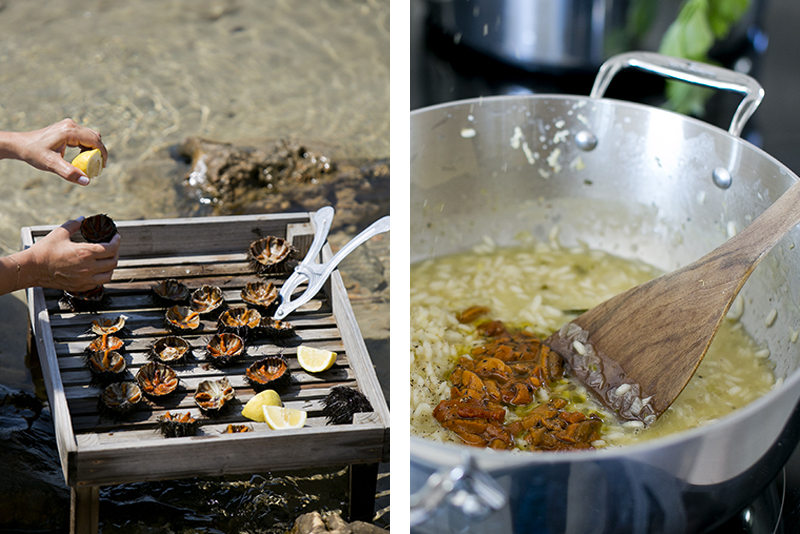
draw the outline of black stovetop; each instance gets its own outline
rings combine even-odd
[[[457,44],[427,23],[425,0],[411,0],[411,110],[441,103],[482,96],[557,93],[588,95],[596,72],[527,72],[481,55]],[[763,0],[762,13],[756,29],[760,33],[762,50],[750,49],[744,51],[753,61],[752,75],[757,78],[765,90],[765,99],[742,134],[746,139],[777,159],[796,173],[800,173],[800,101],[796,94],[800,81],[800,68],[795,57],[800,47],[800,32],[796,31],[800,17],[800,3],[796,0]],[[774,482],[754,501],[736,516],[708,534],[768,533],[789,534],[800,532],[800,447],[798,447]],[[606,96],[647,102],[654,95],[660,93],[660,82],[650,78],[632,79],[630,84],[612,84]],[[708,122],[727,129],[737,101],[725,96],[709,103]],[[630,95],[619,85],[636,87]],[[764,37],[768,37],[768,45],[763,50]]]

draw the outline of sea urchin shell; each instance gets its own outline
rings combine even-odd
[[[185,332],[195,330],[200,327],[200,318],[199,314],[188,307],[184,306],[173,306],[166,311],[165,318],[167,327],[174,331]]]
[[[166,395],[172,392],[177,388],[178,382],[178,378],[176,372],[170,367],[164,364],[156,362],[149,362],[140,368],[136,376],[137,381],[143,392],[150,396],[159,397]]]
[[[192,417],[190,411],[184,414],[172,413],[168,411],[158,418],[159,431],[166,437],[178,437],[194,435],[198,427],[198,422]]]
[[[251,432],[253,431],[251,427],[247,425],[239,424],[229,424],[226,428],[224,433],[232,434],[235,433],[240,433]]]
[[[285,359],[280,356],[271,356],[255,362],[246,371],[246,376],[253,388],[257,391],[261,391],[268,388],[277,390],[285,387],[289,385],[291,381],[291,375],[289,367]]]
[[[257,274],[280,273],[285,273],[290,270],[286,260],[290,258],[297,250],[287,243],[284,239],[273,236],[269,236],[255,241],[249,246],[248,255],[251,267]]]
[[[126,321],[126,316],[121,315],[113,319],[98,319],[92,321],[91,331],[99,336],[117,333],[122,331],[124,329]]]
[[[109,243],[113,237],[117,232],[117,228],[113,220],[105,214],[98,214],[84,219],[81,224],[80,229],[81,233],[85,240],[91,243]]]
[[[220,308],[224,303],[223,295],[222,291],[219,287],[207,285],[203,285],[192,293],[190,302],[192,310],[200,314],[208,314]]]
[[[278,320],[271,317],[263,317],[259,326],[263,333],[268,336],[276,339],[281,338],[290,337],[295,334],[295,329],[293,325],[285,321]]]
[[[163,363],[168,364],[179,363],[184,361],[192,354],[191,345],[184,339],[177,336],[166,336],[155,341],[150,349],[150,355],[151,359],[157,360]]]
[[[243,307],[234,307],[223,312],[218,321],[218,328],[220,332],[228,332],[237,334],[241,337],[245,338],[254,330],[258,328],[261,322],[261,314],[256,310]]]
[[[175,279],[165,279],[152,286],[151,290],[154,300],[161,303],[170,304],[185,303],[190,297],[191,293],[187,286],[181,282]]]
[[[233,400],[235,396],[234,388],[230,384],[227,378],[224,377],[218,380],[205,380],[200,383],[194,396],[195,403],[205,412],[218,412],[224,408],[226,404]]]
[[[93,289],[83,292],[72,292],[64,291],[63,297],[59,301],[59,308],[66,311],[96,311],[103,307],[108,301],[108,296],[103,286],[98,286]]]
[[[86,364],[92,374],[92,383],[101,385],[124,380],[127,365],[125,360],[121,354],[116,351],[110,350],[108,351],[99,351],[91,353],[87,359]]]
[[[243,301],[251,305],[267,308],[273,304],[277,300],[279,293],[277,287],[271,282],[255,281],[257,282],[248,282],[241,292],[241,297]]]
[[[85,351],[90,354],[94,352],[117,351],[121,351],[124,347],[124,343],[120,338],[106,334],[104,334],[91,341],[86,347]]]
[[[142,392],[138,385],[132,382],[117,382],[109,385],[101,392],[100,399],[103,407],[118,416],[123,415],[131,411],[142,398]]]
[[[207,359],[217,367],[223,367],[244,356],[245,354],[245,344],[242,338],[236,334],[228,333],[222,333],[220,334],[215,334],[208,342],[206,346]]]

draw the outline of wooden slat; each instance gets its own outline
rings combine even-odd
[[[296,348],[300,343],[314,347],[331,350],[339,354],[339,362],[342,362],[344,347],[340,339],[336,339],[316,341],[298,339],[294,341],[284,343],[280,345],[266,342],[256,342],[248,344],[248,355],[253,356],[264,357],[270,355],[283,354],[289,357],[296,355]],[[59,358],[58,363],[62,370],[84,368],[84,363],[81,358],[89,341],[73,341],[55,344],[56,353]],[[125,346],[124,352],[130,355],[135,366],[141,359],[147,358],[147,353],[157,337],[145,337],[147,338],[123,339]],[[205,349],[207,336],[182,336],[192,348],[195,363],[200,364],[205,362],[203,355]]]
[[[164,309],[152,304],[149,288],[158,280],[177,277],[192,287],[208,284],[221,286],[228,306],[242,306],[240,288],[257,277],[249,269],[244,251],[257,234],[287,236],[295,240],[302,251],[307,249],[313,229],[307,214],[125,222],[117,223],[123,238],[120,262],[113,281],[105,287],[110,298],[103,312],[64,312],[57,307],[61,292],[37,289],[28,297],[39,309],[31,311],[54,415],[62,464],[68,484],[73,487],[205,475],[352,463],[371,463],[386,459],[388,412],[365,348],[353,316],[338,272],[318,296],[288,317],[296,329],[296,337],[276,342],[264,339],[251,340],[246,359],[222,370],[211,367],[203,360],[202,349],[217,325],[214,318],[203,318],[201,329],[185,336],[198,354],[195,360],[175,367],[180,380],[179,389],[162,400],[146,400],[126,419],[119,421],[100,416],[97,401],[100,389],[90,385],[91,374],[85,369],[82,353],[94,334],[87,334],[92,320],[127,315],[126,332],[117,336],[124,340],[130,379],[147,360],[149,345],[167,333],[163,323]],[[251,423],[255,431],[246,435],[222,435],[226,424],[246,422],[239,411],[255,393],[243,375],[248,365],[261,357],[282,353],[292,369],[293,383],[281,394],[285,405],[309,411],[307,427],[292,431],[271,431],[263,424]],[[377,412],[350,425],[328,426],[321,414],[321,400],[337,385],[356,387],[365,393]],[[230,412],[214,417],[202,415],[192,399],[200,381],[227,376],[236,391],[236,404]],[[155,432],[157,418],[168,410],[191,411],[201,424],[198,437],[167,439]],[[333,369],[313,375],[302,370],[295,358],[300,343],[332,350],[340,354]],[[27,228],[27,245],[49,232],[52,227]],[[280,287],[285,279],[285,274],[268,278]],[[330,258],[330,246],[324,246],[322,258]],[[302,285],[296,295],[306,290]]]
[[[126,328],[131,333],[121,336],[126,338],[143,337],[159,337],[174,334],[164,327],[164,313],[155,311],[126,311]],[[96,336],[89,332],[92,319],[99,317],[117,317],[119,313],[108,315],[97,315],[93,316],[83,315],[71,322],[67,319],[62,321],[57,315],[52,318],[56,324],[52,330],[55,341],[86,340],[87,343]],[[330,314],[317,314],[300,315],[296,318],[291,318],[291,324],[295,327],[298,339],[319,338],[326,334],[339,337],[338,333],[328,328],[336,325]],[[215,319],[201,318],[199,328],[182,335],[192,336],[197,335],[210,335],[217,332],[217,323]]]
[[[219,378],[233,374],[243,374],[245,369],[254,362],[269,355],[277,355],[280,351],[258,352],[254,350],[240,361],[222,369],[215,368],[203,361],[187,365],[173,365],[172,367],[180,378],[200,377]],[[68,359],[65,365],[61,365],[62,382],[67,386],[77,384],[85,384],[91,377],[90,373],[84,366],[80,357],[73,357]],[[127,374],[133,376],[148,360],[143,353],[128,354],[124,355],[127,364]],[[296,354],[283,353],[293,374],[307,373],[302,370],[294,357]],[[330,369],[349,369],[349,361],[345,354],[337,358],[337,363]],[[331,370],[320,373],[316,373],[316,377],[325,376]],[[63,357],[60,361],[64,361]]]
[[[144,431],[148,439],[126,439],[115,442],[102,441],[95,435],[80,436],[80,454],[71,454],[68,480],[70,484],[113,484],[187,477],[250,473],[267,470],[274,471],[373,462],[380,458],[384,439],[384,428],[378,424],[365,425],[351,425],[308,427],[300,429],[225,435],[221,434],[165,439],[151,431]]]
[[[147,414],[154,408],[163,407],[189,409],[196,409],[192,395],[195,391],[189,392],[182,391],[168,396],[158,401],[146,398],[144,403],[134,412],[120,421],[115,421],[120,429],[124,429],[130,421],[134,421],[143,417],[138,413]],[[289,406],[298,401],[308,402],[321,399],[331,391],[332,387],[344,384],[355,384],[355,380],[347,381],[328,381],[324,383],[297,385],[281,392],[281,398],[284,406]],[[88,387],[74,388],[67,397],[71,413],[75,416],[82,415],[99,415],[97,400],[100,388]],[[234,405],[244,405],[257,393],[248,387],[240,387],[235,389],[236,395]],[[238,416],[242,406],[236,411]]]
[[[54,427],[60,462],[66,479],[69,466],[68,455],[76,451],[77,446],[63,386],[55,357],[55,349],[49,323],[49,319],[44,302],[44,297],[40,288],[28,288],[26,292],[31,315],[30,322],[38,353],[43,376],[54,422]],[[23,230],[23,248],[29,247],[32,243],[30,233]]]
[[[158,418],[168,411],[185,413],[189,411],[200,424],[198,434],[202,431],[207,434],[206,426],[212,424],[248,424],[253,422],[242,416],[234,410],[212,417],[205,417],[194,403],[187,402],[172,403],[168,406],[157,406],[148,411],[141,411],[126,420],[124,425],[110,419],[101,417],[97,414],[75,415],[73,421],[76,433],[83,433],[89,431],[93,433],[112,432],[128,432],[145,428],[156,429]],[[308,414],[308,426],[325,426],[325,421],[321,414],[321,405],[317,402],[300,402],[296,403],[285,403],[287,407],[306,410]]]
[[[385,445],[381,461],[389,462],[389,444],[390,440],[389,431],[389,412],[385,402],[380,384],[374,371],[373,365],[351,307],[339,272],[335,271],[330,278],[333,314],[337,321],[347,351],[351,356],[352,365],[359,385],[358,389],[368,397],[386,432],[384,441]],[[329,257],[330,249],[327,243],[323,250],[323,257]]]
[[[218,373],[212,376],[196,368],[196,372],[182,371],[178,374],[182,389],[193,391],[197,388],[197,384],[203,380],[215,377],[227,376],[233,387],[245,387],[248,383],[244,377],[243,366],[238,366],[225,373]],[[353,374],[349,367],[335,367],[316,376],[303,372],[293,373],[292,379],[297,385],[310,384],[320,384],[329,381],[341,381],[353,379]],[[93,388],[86,388],[90,375],[85,371],[62,373],[67,398],[71,398],[78,391],[96,395],[100,392]],[[72,381],[83,385],[77,387],[68,385]]]
[[[116,225],[121,236],[120,256],[125,258],[146,257],[175,257],[191,255],[228,254],[235,252],[246,251],[252,241],[258,237],[272,235],[279,237],[286,237],[286,225],[308,222],[309,217],[307,213],[196,218],[186,219],[157,219],[138,221],[117,221]],[[39,226],[30,228],[34,240],[43,237],[57,226]]]

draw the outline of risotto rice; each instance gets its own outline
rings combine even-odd
[[[449,398],[450,386],[446,378],[460,357],[483,341],[472,324],[461,324],[456,313],[475,305],[490,307],[490,317],[512,326],[524,328],[543,339],[585,310],[629,288],[661,274],[648,265],[583,248],[565,249],[553,243],[540,243],[518,248],[497,249],[489,239],[471,252],[422,262],[411,267],[411,434],[438,441],[461,442],[454,433],[441,427],[431,414],[439,402]],[[696,374],[672,406],[652,425],[644,430],[640,421],[621,421],[599,404],[581,384],[565,380],[549,391],[539,390],[537,400],[542,403],[552,397],[567,398],[570,410],[600,414],[604,421],[601,440],[592,444],[597,447],[624,445],[640,439],[649,439],[708,423],[749,403],[774,387],[776,380],[766,353],[746,334],[739,322],[729,318],[723,324]],[[510,422],[519,416],[509,410],[505,421]],[[732,307],[741,315],[741,300]]]

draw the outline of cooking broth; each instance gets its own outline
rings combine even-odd
[[[462,442],[456,434],[443,428],[432,416],[433,409],[442,401],[450,398],[450,385],[446,379],[459,358],[485,340],[476,330],[476,323],[461,324],[456,317],[459,312],[476,305],[490,307],[489,317],[526,330],[543,339],[587,309],[625,290],[660,275],[657,270],[641,262],[622,259],[603,252],[582,248],[566,249],[554,244],[538,243],[516,248],[498,248],[488,241],[470,252],[422,262],[411,267],[411,433],[440,441]],[[568,410],[599,414],[603,419],[601,439],[592,443],[596,447],[616,446],[658,437],[709,423],[747,404],[770,390],[776,383],[768,352],[747,335],[738,319],[744,302],[738,298],[693,378],[672,406],[653,425],[644,429],[639,421],[620,421],[599,403],[583,385],[569,379],[561,379],[549,391],[539,390],[534,406],[555,397],[569,400]],[[533,407],[507,410],[506,423],[512,422]]]

